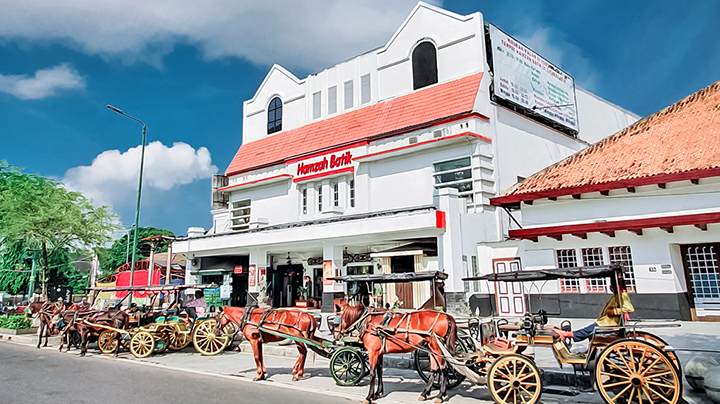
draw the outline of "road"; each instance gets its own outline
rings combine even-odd
[[[8,343],[0,343],[0,402],[4,404],[23,404],[31,402],[71,402],[75,404],[156,404],[160,402],[189,403],[239,403],[348,404],[347,399],[243,382],[143,365],[127,361],[88,357],[84,358],[47,349],[39,350],[33,347]]]

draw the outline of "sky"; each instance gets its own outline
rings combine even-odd
[[[242,142],[242,102],[252,97],[273,64],[279,64],[301,78],[385,44],[418,2],[413,0],[374,0],[354,1],[332,0],[153,0],[97,1],[93,0],[0,0],[0,159],[31,173],[52,177],[92,199],[97,204],[110,206],[125,227],[134,222],[142,126],[106,108],[108,103],[148,124],[140,225],[169,229],[177,235],[186,234],[189,227],[211,227],[210,201],[211,175],[223,173]],[[482,1],[436,0],[429,3],[463,15],[476,12],[573,76],[576,84],[640,116],[649,115],[720,79],[720,1],[687,1]]]

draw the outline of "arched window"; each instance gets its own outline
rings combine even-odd
[[[434,45],[429,42],[421,42],[414,50],[412,56],[413,82],[414,90],[419,89],[434,84],[438,82],[437,59],[437,53]]]
[[[268,122],[267,133],[270,134],[281,131],[282,129],[282,100],[278,97],[274,97],[271,101],[268,107]]]

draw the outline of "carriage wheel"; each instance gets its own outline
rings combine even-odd
[[[98,337],[98,347],[103,354],[110,354],[115,352],[117,348],[118,343],[117,336],[118,336],[117,332],[110,330],[103,330]]]
[[[345,386],[353,386],[358,384],[366,374],[365,360],[362,355],[356,348],[345,347],[337,350],[333,355],[330,362],[330,369],[333,378],[338,385]]]
[[[193,343],[196,349],[202,354],[208,356],[218,355],[233,339],[217,326],[217,321],[213,319],[209,319],[197,325],[193,334]]]
[[[228,323],[223,329],[224,334],[228,337],[226,347],[225,345],[224,350],[229,350],[232,346],[235,335],[236,332],[235,327],[232,323]]]
[[[130,350],[133,355],[138,358],[144,358],[150,355],[153,351],[155,347],[155,339],[149,332],[145,331],[140,331],[133,335],[130,341]]]
[[[620,402],[628,404],[659,403],[676,404],[682,394],[682,382],[678,375],[678,371],[669,357],[658,348],[649,343],[642,341],[625,339],[613,343],[604,350],[598,359],[595,374],[598,389],[606,403],[613,404]]]
[[[532,404],[538,401],[542,392],[542,383],[538,368],[533,361],[526,357],[521,355],[507,355],[501,357],[494,362],[488,373],[488,386],[495,402],[499,404]]]
[[[669,345],[668,343],[658,336],[644,331],[635,331],[634,339],[643,341],[649,343],[662,350],[665,346]],[[678,372],[678,374],[682,374],[681,369],[681,365],[679,360],[675,352],[662,351],[669,357]]]
[[[192,341],[189,333],[185,332],[176,332],[172,334],[171,333],[169,341],[168,349],[172,351],[179,351],[183,349],[189,345]]]
[[[423,381],[427,383],[431,372],[431,364],[430,355],[425,349],[417,349],[413,354],[415,368]],[[450,367],[447,374],[448,378],[447,385],[447,389],[452,389],[460,385],[465,380],[465,376],[459,373],[454,368]],[[456,345],[455,352],[456,356],[464,354],[467,350],[464,343],[458,340]],[[436,379],[433,384],[434,388],[439,388],[441,381]]]

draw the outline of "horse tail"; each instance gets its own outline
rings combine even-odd
[[[454,353],[455,351],[455,347],[457,340],[457,325],[454,317],[450,315],[446,315],[447,321],[448,323],[448,327],[445,339],[445,345],[449,352]]]

